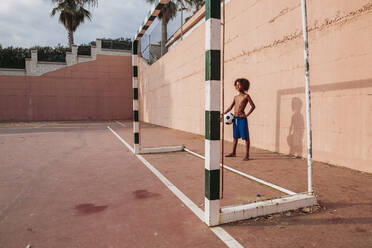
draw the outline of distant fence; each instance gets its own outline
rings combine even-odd
[[[91,46],[80,46],[79,45],[77,54],[80,55],[87,56],[91,56]]]
[[[105,49],[116,49],[127,50],[131,50],[132,48],[132,44],[130,40],[129,39],[125,40],[104,40],[103,38],[102,43],[102,48]]]
[[[58,46],[54,48],[50,47],[37,47],[33,48],[38,50],[37,51],[38,61],[47,62],[66,62],[66,52],[70,52],[72,50],[66,47]]]

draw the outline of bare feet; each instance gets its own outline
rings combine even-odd
[[[225,157],[235,157],[237,155],[235,153],[232,153],[225,155]]]
[[[243,161],[249,161],[250,159],[250,158],[246,156],[247,157],[244,157]]]

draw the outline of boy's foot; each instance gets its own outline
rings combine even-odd
[[[248,157],[246,157],[242,160],[245,161],[249,161],[251,159]]]
[[[235,153],[232,153],[225,155],[225,157],[235,157],[237,155]]]

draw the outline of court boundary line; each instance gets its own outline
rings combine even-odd
[[[125,124],[119,121],[115,121],[115,123],[116,123],[123,127],[127,127]]]
[[[279,191],[285,193],[289,195],[295,195],[299,193],[297,193],[292,191],[271,183],[255,177],[253,176],[233,168],[225,164],[224,163],[224,168],[234,173],[247,178],[251,180],[255,181],[259,183],[267,186]],[[193,155],[202,159],[206,159],[205,158],[204,156],[197,153],[188,149],[184,146],[184,148],[183,150]],[[120,122],[121,121],[116,121],[116,123],[122,126],[124,126],[126,125]],[[220,165],[221,166],[222,166],[221,162]]]
[[[184,194],[164,176],[153,166],[142,156],[134,153],[134,149],[109,126],[106,127],[128,148],[155,176],[157,176],[160,181],[179,199],[205,224],[204,217],[204,211],[202,210]],[[208,227],[214,234],[230,248],[243,248],[243,246],[236,240],[226,231],[220,227]]]
[[[286,189],[277,185],[267,182],[261,179],[255,177],[243,172],[233,168],[225,164],[224,163],[224,168],[234,173],[242,176],[257,182],[272,188],[276,190],[280,191],[289,195],[295,195],[298,194],[294,192]],[[202,159],[205,159],[205,157],[201,155],[186,148],[184,150],[189,153],[193,155]],[[219,165],[222,166],[222,164]]]
[[[33,135],[41,135],[52,134],[56,134],[56,133],[60,134],[62,132],[26,132],[24,133],[18,133],[4,134],[0,134],[0,137],[18,136],[21,135],[23,136],[35,134]]]

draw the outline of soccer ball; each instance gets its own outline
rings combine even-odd
[[[227,125],[229,125],[233,123],[233,118],[234,118],[233,114],[229,112],[230,113],[225,114],[224,117],[224,123]]]

